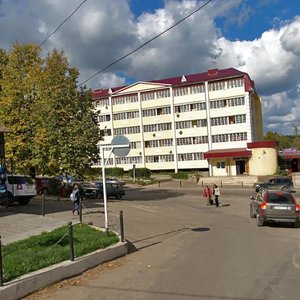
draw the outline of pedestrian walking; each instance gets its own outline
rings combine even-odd
[[[80,210],[79,204],[80,202],[80,193],[78,184],[74,184],[72,193],[70,195],[70,200],[71,200],[73,204],[73,208],[72,212],[74,216],[74,214],[75,210],[79,216]]]
[[[207,205],[207,206],[212,205],[213,205],[212,194],[211,188],[207,185],[204,188],[203,193],[203,197]]]
[[[220,193],[220,189],[215,183],[213,186],[213,193],[216,207],[219,207],[219,201]]]

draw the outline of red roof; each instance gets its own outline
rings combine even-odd
[[[279,145],[278,141],[255,141],[257,142],[253,142],[247,143],[247,147],[248,149],[259,148],[275,148]]]
[[[245,79],[245,87],[246,91],[254,88],[254,84],[251,80],[248,74],[240,71],[233,68],[229,68],[221,70],[216,69],[208,70],[207,72],[187,75],[184,74],[180,76],[171,78],[156,80],[148,81],[149,83],[168,84],[174,86],[181,86],[194,84],[203,82],[208,81],[214,81],[232,77],[239,77],[243,76]],[[109,89],[97,89],[92,92],[92,97],[95,98],[107,97],[109,93]],[[110,88],[113,93],[120,90],[128,86],[119,86],[121,87]],[[183,75],[187,81],[181,81]]]
[[[280,150],[279,154],[283,159],[287,159],[300,158],[300,150],[294,149],[285,149],[281,151]]]
[[[205,159],[219,158],[223,158],[242,157],[251,157],[253,153],[245,148],[237,148],[235,149],[225,149],[211,150],[203,154]]]

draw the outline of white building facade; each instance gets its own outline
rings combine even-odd
[[[205,158],[204,154],[213,150],[246,148],[246,143],[262,139],[262,119],[260,98],[258,97],[254,88],[254,84],[246,73],[231,68],[222,70],[215,69],[202,73],[146,82],[139,82],[126,86],[109,89],[100,89],[93,92],[94,105],[97,119],[103,139],[98,146],[109,145],[115,135],[124,135],[130,140],[130,153],[124,158],[111,156],[106,167],[117,167],[122,168],[126,171],[132,169],[134,164],[136,168],[147,168],[151,170],[171,170],[175,171],[196,169],[201,170],[210,168],[211,174],[214,164]],[[216,164],[216,172],[222,174],[225,169],[222,163]],[[101,166],[101,161],[94,167]],[[107,151],[104,157],[109,157]],[[244,164],[247,166],[247,156]]]

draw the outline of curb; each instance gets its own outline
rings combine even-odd
[[[75,261],[65,261],[22,276],[9,282],[4,284],[4,286],[0,288],[1,299],[10,300],[20,299],[38,290],[58,281],[78,275],[89,269],[94,267],[104,262],[110,261],[119,257],[124,256],[128,253],[127,246],[127,242],[118,242],[118,243],[105,249],[98,250],[92,253],[80,257]]]

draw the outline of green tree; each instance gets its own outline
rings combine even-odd
[[[0,102],[1,108],[0,113],[0,117],[5,126],[12,130],[12,135],[6,136],[6,148],[8,156],[14,153],[18,168],[21,171],[27,170],[31,166],[32,152],[31,146],[33,142],[33,135],[34,121],[32,118],[32,113],[35,101],[37,100],[37,96],[35,88],[39,79],[41,72],[40,66],[42,61],[40,57],[40,49],[33,45],[23,45],[16,43],[8,54],[6,64],[2,71],[2,77],[0,80],[0,85],[2,89]]]
[[[292,144],[293,148],[300,149],[300,138],[297,125],[294,124],[293,126],[294,132],[294,136]]]
[[[276,132],[272,132],[270,131],[266,133],[264,137],[265,140],[272,140],[278,141],[279,145],[278,147],[280,150],[283,149],[287,148],[291,148],[292,144],[292,140],[290,136],[288,136],[282,135]]]
[[[68,61],[64,53],[57,50],[48,53],[45,59],[41,58],[40,48],[33,45],[14,44],[11,50],[8,54],[8,58],[0,80],[3,91],[0,95],[0,103],[1,107],[0,116],[4,124],[13,131],[6,139],[7,157],[14,157],[16,171],[28,173],[30,165],[35,167],[38,174],[54,175],[63,172],[75,175],[83,175],[85,170],[94,162],[98,160],[98,151],[97,144],[100,138],[98,126],[93,120],[93,110],[91,92],[85,88],[77,89],[77,84],[79,73],[77,69],[69,67]],[[0,53],[0,67],[1,65],[1,57],[6,57]]]

